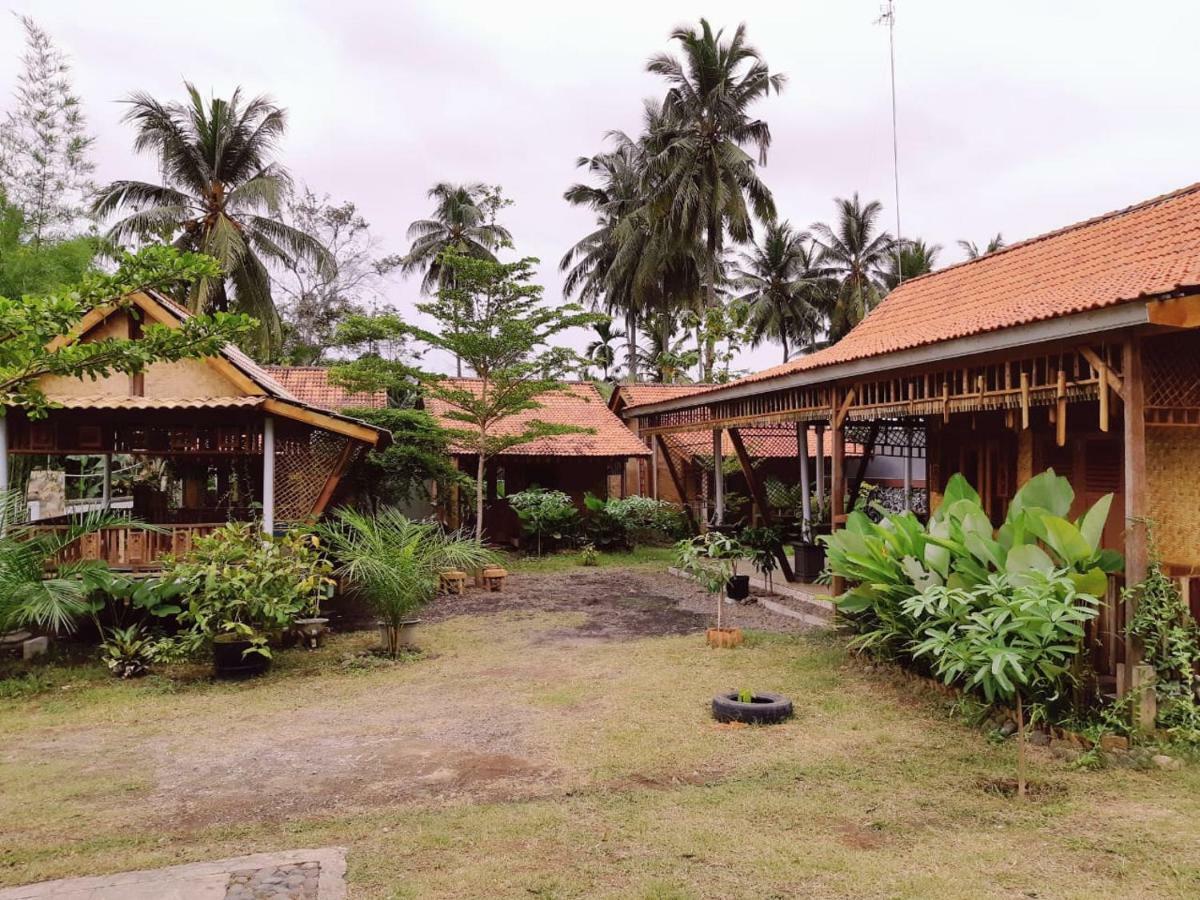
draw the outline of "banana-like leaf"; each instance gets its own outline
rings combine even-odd
[[[1078,527],[1082,536],[1094,550],[1099,548],[1105,524],[1108,518],[1114,494],[1110,493],[1100,498],[1079,520]]]

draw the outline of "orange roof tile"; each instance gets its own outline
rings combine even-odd
[[[614,397],[619,396],[626,408],[673,399],[698,393],[715,386],[707,383],[688,384],[636,383],[618,385]]]
[[[304,402],[336,411],[354,407],[373,408],[383,408],[387,406],[387,396],[385,391],[363,392],[353,392],[328,380],[329,368],[317,366],[266,366],[266,372],[294,396]]]
[[[531,421],[538,420],[555,424],[573,425],[593,429],[595,433],[579,433],[546,437],[504,451],[503,456],[577,456],[624,457],[649,455],[650,451],[607,406],[593,384],[580,382],[564,382],[564,390],[547,392],[537,398],[541,408],[526,411],[504,420],[496,427],[499,434],[515,434]],[[425,408],[445,427],[462,429],[464,424],[445,417],[451,408],[440,400],[430,397],[424,400]],[[472,378],[450,378],[445,381],[453,388],[477,391],[481,382]],[[452,447],[452,452],[462,454],[461,450]]]
[[[903,283],[843,339],[832,347],[740,379],[744,383],[990,332],[1200,287],[1200,183],[1150,200],[1011,245],[999,251]]]

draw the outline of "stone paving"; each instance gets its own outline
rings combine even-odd
[[[0,900],[189,900],[345,900],[345,847],[258,854],[165,868],[92,877],[60,880],[0,890]]]

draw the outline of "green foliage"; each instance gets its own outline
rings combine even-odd
[[[0,632],[26,627],[34,627],[53,632],[70,632],[78,620],[93,610],[88,599],[93,586],[89,579],[107,568],[102,562],[80,561],[55,565],[55,561],[65,549],[85,536],[115,524],[131,525],[128,520],[111,512],[96,511],[73,519],[60,530],[45,530],[18,521],[24,499],[16,491],[6,497],[0,496],[0,516],[8,525],[0,539]]]
[[[679,539],[686,531],[683,514],[675,505],[652,498],[638,495],[603,500],[589,493],[585,495],[585,511],[584,530],[589,539],[604,549],[621,548],[632,548],[645,543],[662,543]]]
[[[122,624],[131,614],[139,621],[165,619],[179,614],[182,610],[182,598],[187,589],[186,584],[180,581],[154,576],[138,578],[128,574],[102,568],[88,572],[85,576],[85,581],[91,592],[88,603],[90,612],[97,618],[106,609],[112,621]]]
[[[336,575],[362,593],[377,614],[393,633],[436,595],[441,571],[447,569],[474,570],[497,561],[497,556],[475,540],[458,533],[445,533],[437,525],[411,521],[394,508],[383,508],[372,516],[346,508],[335,510],[331,519],[318,527],[317,533],[336,565]],[[399,646],[390,646],[393,656],[399,652]]]
[[[543,422],[534,416],[513,427],[502,426],[516,415],[540,409],[539,396],[566,388],[557,378],[577,360],[572,350],[551,344],[564,329],[587,326],[601,318],[573,304],[542,305],[542,288],[531,283],[536,260],[527,258],[511,264],[473,257],[450,247],[441,255],[441,286],[435,299],[418,305],[418,309],[437,323],[437,329],[426,329],[391,313],[368,317],[350,317],[339,331],[339,340],[354,340],[366,335],[414,338],[427,346],[444,351],[469,366],[478,380],[474,382],[448,381],[444,376],[395,362],[392,373],[409,375],[429,396],[449,407],[445,417],[453,424],[445,430],[456,445],[477,458],[476,499],[476,537],[483,538],[483,476],[486,460],[506,450],[546,436],[588,432],[586,428]]]
[[[599,561],[599,554],[597,548],[592,543],[587,543],[581,549],[579,557],[579,565],[587,567],[593,567],[598,565]]]
[[[468,486],[473,483],[470,477],[455,467],[448,452],[450,438],[429,413],[416,409],[381,408],[350,408],[344,413],[390,431],[394,440],[383,450],[372,450],[355,470],[354,479],[359,492],[377,504],[390,505],[406,502],[414,497],[428,495],[428,482],[436,483],[439,494],[443,494],[453,485]]]
[[[754,569],[768,580],[768,584],[771,585],[773,574],[778,567],[778,556],[782,549],[782,537],[778,528],[764,526],[743,528],[738,538],[748,552]]]
[[[1122,557],[1098,546],[1112,496],[1103,497],[1074,524],[1063,518],[1075,498],[1068,482],[1050,470],[1031,479],[1013,498],[1003,527],[994,531],[972,487],[958,474],[950,479],[942,503],[925,527],[912,513],[890,514],[877,524],[861,512],[850,513],[845,529],[823,539],[828,545],[829,570],[850,582],[851,588],[837,600],[840,609],[854,621],[860,632],[858,645],[891,657],[910,654],[913,643],[924,638],[924,621],[909,614],[904,601],[937,587],[971,589],[989,582],[993,575],[1004,574],[1016,586],[1063,571],[1079,595],[1100,598],[1107,588],[1106,573],[1120,570]]]
[[[90,272],[76,287],[47,294],[29,294],[14,298],[0,296],[0,405],[24,408],[31,417],[43,416],[49,404],[35,382],[44,375],[99,378],[114,372],[136,374],[153,362],[211,355],[246,331],[250,322],[244,317],[223,313],[186,319],[176,329],[157,323],[145,325],[141,338],[52,343],[71,334],[86,314],[99,307],[128,305],[127,295],[147,289],[161,289],[215,273],[217,264],[208,257],[158,246],[147,248],[134,255],[123,255],[116,273]]]
[[[948,684],[960,684],[969,690],[981,692],[989,703],[1021,696],[1055,700],[1069,679],[1070,665],[1083,646],[1084,624],[1096,616],[1099,599],[1078,592],[1074,581],[1063,571],[1044,573],[1036,571],[1016,579],[1008,574],[992,574],[986,581],[971,588],[934,586],[902,603],[905,614],[919,624],[920,635],[909,648],[914,659],[930,658],[933,672]]]
[[[736,561],[745,554],[745,549],[736,538],[714,531],[710,531],[691,539],[680,541],[675,548],[676,564],[683,572],[696,580],[704,590],[715,598],[717,627],[722,628],[722,595],[729,580],[736,572]]]
[[[1197,702],[1197,679],[1195,670],[1200,661],[1200,629],[1180,591],[1177,583],[1165,573],[1150,534],[1150,560],[1146,577],[1140,583],[1124,590],[1124,601],[1133,604],[1136,611],[1128,629],[1129,633],[1141,641],[1144,652],[1144,661],[1155,669],[1155,688],[1158,700],[1158,724],[1182,743],[1200,744],[1200,706]]]
[[[743,688],[738,691],[737,701],[743,703],[753,703],[753,693],[751,690]]]
[[[286,128],[286,111],[262,96],[247,99],[238,88],[227,98],[204,98],[194,86],[185,83],[187,102],[161,102],[142,92],[131,95],[124,120],[136,127],[135,150],[154,154],[166,184],[120,179],[98,191],[92,210],[99,217],[128,212],[108,230],[108,239],[118,246],[149,240],[162,241],[216,258],[220,267],[188,280],[187,304],[194,313],[235,309],[256,318],[255,345],[263,356],[277,350],[282,339],[280,317],[273,300],[268,265],[292,267],[301,259],[326,272],[335,267],[333,257],[318,239],[278,219],[282,202],[291,189],[291,177],[273,157]]]
[[[270,656],[266,641],[267,634],[288,628],[296,618],[317,612],[319,601],[330,581],[331,565],[324,557],[312,535],[297,531],[281,536],[266,536],[255,523],[230,523],[199,539],[185,557],[166,560],[162,578],[186,585],[186,599],[178,621],[210,641],[232,637],[254,641],[253,651]]]
[[[154,658],[154,649],[155,643],[142,626],[136,624],[120,628],[112,628],[106,632],[100,648],[101,659],[109,670],[116,676],[123,679],[139,677],[147,673]]]
[[[92,269],[99,242],[94,237],[81,237],[36,243],[21,240],[25,230],[25,220],[18,207],[4,202],[0,192],[0,296],[14,297],[52,292],[77,283]]]
[[[569,495],[561,491],[533,488],[507,496],[507,502],[517,515],[525,534],[535,539],[538,556],[542,554],[543,545],[549,541],[560,542],[571,539],[577,534],[580,523],[579,513]]]

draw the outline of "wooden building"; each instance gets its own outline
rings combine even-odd
[[[1159,556],[1188,586],[1200,567],[1200,487],[1192,468],[1200,465],[1200,245],[1200,184],[1016,244],[902,284],[844,339],[828,349],[702,393],[639,407],[639,433],[654,436],[701,429],[720,432],[779,422],[825,426],[833,442],[833,527],[844,521],[843,491],[836,486],[847,483],[846,446],[852,439],[870,450],[925,456],[933,500],[953,473],[962,472],[978,487],[991,517],[998,523],[1013,492],[1032,474],[1052,466],[1075,485],[1077,511],[1107,491],[1117,495],[1103,543],[1126,554],[1125,581],[1141,580],[1148,560],[1144,521],[1153,520]],[[1093,665],[1124,688],[1137,661],[1137,649],[1123,639],[1124,609],[1115,585],[1094,636]]]
[[[585,495],[589,493],[601,498],[622,497],[631,493],[626,475],[628,460],[648,456],[650,452],[610,410],[594,384],[583,382],[564,382],[562,390],[548,392],[536,398],[540,407],[503,420],[498,427],[500,433],[517,433],[533,420],[588,429],[584,432],[546,437],[508,449],[487,462],[484,522],[490,541],[515,544],[520,536],[519,522],[504,497],[535,486],[567,492],[582,510]],[[446,520],[455,525],[473,524],[475,512],[472,503],[456,494],[441,503]],[[426,398],[423,405],[444,427],[461,429],[463,425],[449,417],[450,407],[435,398]],[[457,467],[474,476],[477,469],[477,456],[460,447],[451,448]],[[477,391],[481,383],[477,378],[448,379],[452,387]]]
[[[391,439],[387,432],[298,397],[238,349],[229,345],[214,357],[154,363],[138,376],[116,374],[97,379],[44,376],[38,385],[53,404],[45,418],[31,419],[20,409],[10,409],[0,420],[0,489],[9,486],[9,455],[44,457],[79,455],[99,457],[104,461],[103,505],[111,494],[110,474],[113,456],[139,462],[146,472],[133,487],[132,517],[162,529],[109,528],[70,551],[79,557],[104,559],[117,568],[152,568],[164,554],[184,552],[195,538],[230,520],[261,520],[266,531],[320,515],[334,498],[342,475],[358,454]],[[144,320],[176,328],[190,313],[154,291],[132,294],[129,305],[97,310],[85,317],[72,341],[134,337]]]

